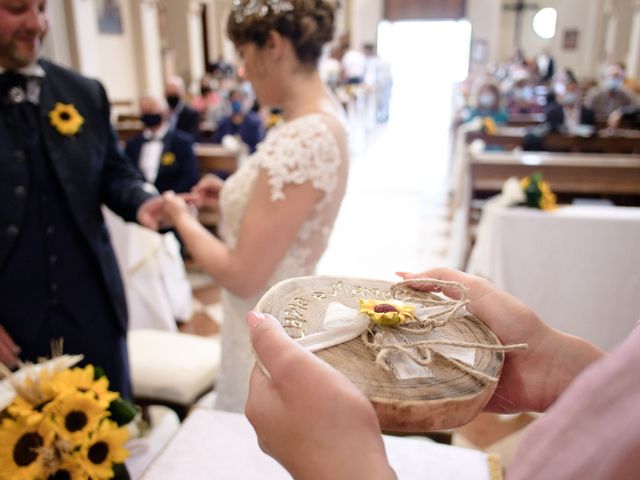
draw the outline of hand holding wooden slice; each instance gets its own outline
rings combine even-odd
[[[487,377],[499,378],[506,354],[489,348],[502,348],[498,338],[479,320],[463,309],[441,326],[435,327],[429,333],[393,333],[394,340],[409,347],[417,342],[432,339],[451,343],[460,342],[483,345],[488,348],[472,348],[443,345],[432,346],[432,358],[428,366],[415,365],[405,354],[395,352],[388,356],[386,362],[389,368],[382,368],[376,361],[376,353],[359,337],[341,344],[320,350],[316,354],[346,376],[364,393],[374,406],[383,430],[391,432],[424,432],[453,428],[466,424],[480,413],[493,394],[497,384]],[[389,300],[408,301],[405,294],[403,299],[391,282],[365,279],[318,276],[289,279],[272,287],[258,303],[255,310],[273,315],[279,320],[289,335],[296,339],[318,333],[326,329],[324,323],[328,310],[337,304],[353,309],[357,313],[360,300]],[[442,299],[441,295],[421,293],[423,298]],[[419,299],[412,297],[411,302],[420,303]],[[414,353],[423,354],[418,348]]]

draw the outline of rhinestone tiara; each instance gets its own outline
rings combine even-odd
[[[251,0],[247,1],[239,0],[233,0],[233,9],[232,9],[236,23],[240,24],[248,17],[256,15],[260,17],[266,17],[269,13],[278,14],[285,12],[289,12],[294,10],[294,6],[291,2],[284,0]]]

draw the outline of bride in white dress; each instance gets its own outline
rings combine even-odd
[[[244,0],[235,5],[228,22],[227,31],[244,63],[245,71],[261,104],[281,107],[285,122],[271,130],[256,152],[224,184],[214,176],[206,176],[194,190],[196,203],[210,205],[219,203],[222,215],[221,241],[208,233],[190,213],[184,199],[169,193],[165,194],[165,208],[193,257],[223,288],[222,366],[217,389],[216,408],[239,412],[243,410],[247,395],[249,378],[254,361],[250,348],[245,317],[269,287],[286,278],[313,274],[317,263],[325,249],[346,188],[348,168],[347,143],[342,108],[324,86],[317,71],[317,64],[323,45],[334,37],[335,3],[331,1],[285,0]]]

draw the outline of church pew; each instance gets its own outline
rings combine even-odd
[[[640,200],[640,155],[593,154],[517,152],[470,152],[471,198],[475,199],[500,191],[505,180],[512,176],[523,177],[540,171],[556,193],[574,196],[591,196],[606,197],[623,196]]]
[[[211,172],[218,174],[230,175],[237,170],[239,163],[239,152],[227,148],[220,145],[199,143],[194,145],[194,149],[198,162],[201,176]],[[201,223],[210,231],[215,232],[219,219],[219,211],[216,209],[202,209],[199,213],[198,217]]]
[[[556,133],[550,133],[541,139],[544,151],[584,153],[629,154],[640,153],[640,132],[631,130],[601,130],[596,135],[588,137],[575,136]],[[523,139],[527,132],[527,128],[519,128],[507,127],[498,129],[494,135],[481,132],[468,132],[465,140],[467,144],[477,139],[483,140],[487,145],[500,146],[507,150],[512,150],[522,146]]]

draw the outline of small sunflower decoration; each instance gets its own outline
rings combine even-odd
[[[73,104],[65,104],[57,102],[54,108],[49,113],[50,124],[62,135],[67,136],[72,136],[77,134],[85,121]]]
[[[374,324],[385,326],[391,326],[400,324],[410,320],[414,319],[414,307],[401,302],[384,300],[384,301],[369,299],[367,300],[359,299],[359,312],[367,315]]]
[[[161,164],[164,166],[169,166],[174,164],[176,160],[176,157],[174,153],[170,152],[166,152],[162,155],[161,160]]]
[[[543,176],[539,171],[533,174],[520,180],[520,185],[526,197],[526,206],[549,211],[557,208],[556,200],[557,200],[556,196],[552,191],[548,182],[543,180]]]
[[[0,425],[0,480],[25,480],[41,478],[45,472],[44,459],[46,449],[51,445],[53,438],[53,433],[47,429],[41,424],[33,425],[24,418],[5,418]]]

